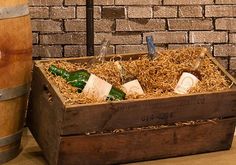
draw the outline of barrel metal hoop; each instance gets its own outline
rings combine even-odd
[[[2,164],[16,157],[20,152],[20,143],[15,146],[15,147],[5,151],[1,152],[0,153],[0,164]]]
[[[25,84],[23,85],[11,88],[0,89],[0,101],[9,100],[14,98],[19,97],[26,94],[27,92],[28,94],[30,84],[29,86],[29,84]]]
[[[0,7],[0,19],[5,19],[18,17],[28,15],[29,13],[28,5],[26,4],[21,4],[23,5],[19,5],[11,7]]]
[[[23,129],[19,130],[21,131],[16,132],[16,133],[5,137],[1,137],[0,140],[0,147],[5,146],[11,144],[20,140],[22,136]]]

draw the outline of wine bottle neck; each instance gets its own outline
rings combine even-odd
[[[105,57],[107,54],[108,49],[109,45],[109,41],[105,39],[102,41],[100,52],[98,57],[98,61],[103,62],[105,59]]]
[[[207,53],[207,49],[205,48],[203,48],[199,56],[196,60],[195,64],[193,68],[194,71],[198,70],[198,69],[200,66],[204,58],[206,53]]]
[[[148,49],[148,53],[149,57],[153,60],[156,56],[156,50],[155,45],[153,41],[153,37],[151,36],[147,36],[146,39]]]
[[[124,100],[126,95],[123,91],[117,88],[113,87],[112,87],[107,98],[107,100],[112,100],[110,101],[117,100]]]
[[[54,65],[52,65],[49,67],[49,71],[54,74],[62,77],[65,79],[68,79],[70,75],[70,73],[64,69],[59,68]]]
[[[121,77],[122,83],[127,83],[128,82],[136,79],[136,77],[130,73],[124,68],[122,64],[119,63],[121,62],[116,61],[115,64],[119,72]]]

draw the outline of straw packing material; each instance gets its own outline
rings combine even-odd
[[[132,74],[136,76],[142,87],[145,93],[144,95],[132,95],[127,97],[128,100],[132,99],[145,98],[154,98],[162,96],[169,96],[178,95],[173,92],[182,72],[185,70],[191,70],[193,66],[194,61],[200,54],[202,48],[192,48],[184,48],[172,50],[165,50],[158,52],[157,59],[151,61],[146,55],[136,60],[121,61],[123,66]],[[110,83],[116,87],[121,88],[121,77],[117,69],[114,64],[114,61],[106,61],[103,63],[94,63],[90,65],[86,63],[71,63],[61,60],[57,61],[52,61],[45,63],[40,63],[45,70],[47,74],[47,78],[51,80],[59,89],[66,101],[65,104],[78,104],[95,103],[99,102],[96,98],[92,98],[87,96],[82,93],[78,93],[76,88],[70,85],[61,77],[52,75],[48,70],[49,66],[53,64],[58,67],[63,68],[69,71],[75,71],[81,69],[85,69]],[[198,69],[200,72],[202,79],[198,84],[189,91],[190,94],[193,93],[220,91],[228,89],[230,85],[230,81],[221,73],[216,65],[206,56],[201,63],[200,67]]]

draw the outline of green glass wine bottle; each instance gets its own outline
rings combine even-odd
[[[111,101],[118,100],[124,100],[126,95],[123,91],[117,88],[112,86],[112,85],[93,74],[92,74],[85,70],[80,70],[72,72],[69,72],[64,69],[56,67],[55,65],[51,65],[48,70],[53,74],[59,76],[60,76],[66,80],[67,82],[73,86],[78,88],[79,93],[83,92],[87,94],[95,96],[99,100],[113,100]]]

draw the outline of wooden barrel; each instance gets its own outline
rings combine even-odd
[[[31,26],[28,7],[27,4],[27,0],[1,0],[0,3],[0,129],[0,164],[9,160],[17,156],[20,150],[20,144],[26,109],[28,97],[28,93],[31,79],[32,57],[32,35]]]

